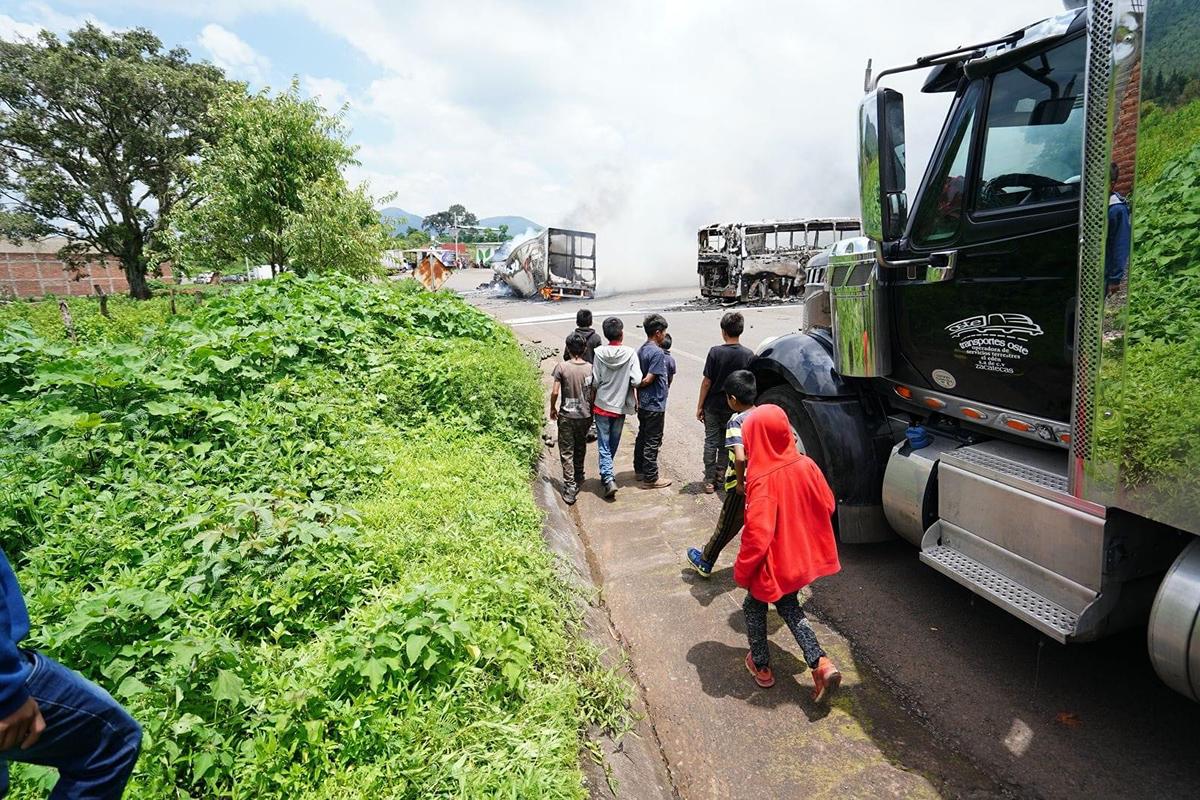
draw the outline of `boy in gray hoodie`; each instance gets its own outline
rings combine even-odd
[[[643,379],[636,352],[630,347],[623,345],[623,322],[619,318],[611,317],[604,321],[602,329],[608,344],[595,348],[593,367],[593,413],[598,435],[599,469],[605,492],[605,498],[614,498],[617,490],[612,460],[619,445],[626,414],[636,412],[634,389]]]

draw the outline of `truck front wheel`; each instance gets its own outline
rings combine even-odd
[[[758,396],[758,404],[775,404],[785,411],[797,436],[798,449],[814,461],[821,470],[834,493],[838,506],[834,524],[843,543],[858,544],[883,541],[894,538],[895,534],[886,523],[881,506],[882,465],[877,459],[873,442],[867,430],[862,408],[857,399],[850,397],[810,399],[786,383],[769,387]]]
[[[803,403],[803,396],[786,384],[782,384],[766,389],[757,399],[757,405],[769,404],[778,406],[785,411],[797,437],[797,449],[814,460],[828,477],[827,470],[813,421]]]

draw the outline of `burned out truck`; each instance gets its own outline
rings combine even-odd
[[[754,302],[790,298],[803,287],[807,263],[818,252],[844,237],[859,235],[861,224],[856,218],[819,218],[708,225],[699,230],[697,266],[702,297]]]
[[[493,268],[496,281],[505,284],[516,296],[528,298],[561,299],[565,297],[593,297],[596,289],[595,233],[556,228],[548,228],[525,239],[516,241],[506,252],[498,252]]]
[[[827,323],[764,343],[752,364],[761,388],[759,402],[779,404],[789,415],[806,452],[819,463],[836,492],[838,534],[846,544],[900,536],[918,548],[920,561],[1061,643],[1086,642],[1132,626],[1145,626],[1149,655],[1162,681],[1193,700],[1200,700],[1200,228],[1200,143],[1178,134],[1178,120],[1200,112],[1200,99],[1183,88],[1200,81],[1200,39],[1177,32],[1200,29],[1200,4],[1190,0],[1092,0],[1005,36],[928,56],[868,78],[858,117],[860,191],[865,237],[838,242],[828,260],[823,287],[831,314]],[[879,81],[890,73],[928,69],[923,91],[950,99],[943,128],[910,206],[906,189],[903,97]]]

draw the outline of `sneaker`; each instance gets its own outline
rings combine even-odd
[[[658,489],[667,487],[672,485],[672,481],[668,479],[660,478],[653,481],[655,482],[646,481],[642,484],[642,488],[647,489]]]
[[[827,701],[838,689],[842,680],[842,676],[833,663],[828,657],[822,656],[812,671],[814,683],[814,688],[812,692],[812,700],[816,703]]]
[[[713,567],[713,564],[703,559],[701,550],[695,548],[690,548],[687,552],[687,559],[699,575],[705,578],[710,578]]]
[[[707,494],[711,494],[715,493],[716,489],[715,485],[712,483],[706,482],[703,487],[703,491]]]
[[[751,653],[747,652],[745,663],[748,670],[753,676],[757,685],[762,688],[771,688],[774,684],[774,679],[773,674],[769,666],[760,669],[755,665]]]
[[[571,506],[576,503],[577,495],[573,490],[568,492],[564,492],[562,496],[563,500],[566,505]]]
[[[604,497],[610,499],[616,496],[618,488],[614,479],[609,479],[604,482]]]

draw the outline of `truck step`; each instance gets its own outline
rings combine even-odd
[[[944,544],[933,546],[920,552],[920,560],[1057,640],[1064,643],[1073,637],[1078,627],[1078,615],[958,550]]]
[[[943,456],[944,460],[955,463],[963,469],[1012,486],[1053,498],[1068,493],[1067,460],[1067,451],[1044,450],[1002,441],[989,441],[981,444],[959,448]]]

